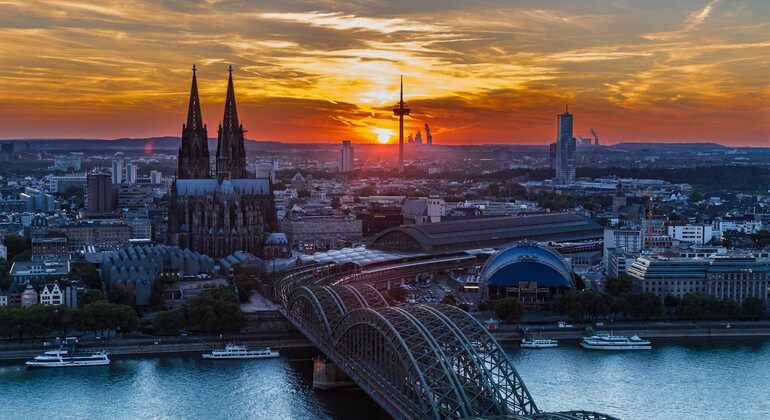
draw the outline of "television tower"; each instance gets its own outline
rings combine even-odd
[[[394,115],[399,117],[399,150],[398,173],[403,173],[404,171],[404,116],[409,115],[411,110],[407,107],[403,99],[403,76],[401,76],[400,91],[400,100],[396,107],[393,108]]]

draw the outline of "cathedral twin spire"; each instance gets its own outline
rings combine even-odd
[[[177,178],[188,179],[211,178],[211,172],[208,145],[207,128],[203,123],[197,84],[196,69],[193,65],[193,75],[187,119],[187,123],[183,127],[182,136],[179,153]],[[216,175],[218,179],[235,178],[243,178],[247,177],[245,161],[244,131],[238,119],[232,75],[232,65],[228,68],[229,76],[225,109],[222,123],[219,127],[216,156]]]

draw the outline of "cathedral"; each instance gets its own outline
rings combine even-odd
[[[170,191],[168,238],[168,243],[216,258],[222,258],[236,251],[245,251],[259,256],[263,254],[264,239],[268,233],[278,230],[271,179],[250,177],[246,169],[243,126],[238,119],[231,67],[230,68],[223,120],[218,130],[215,170],[212,175],[208,145],[207,128],[203,123],[197,85],[196,71],[194,66],[186,125],[183,125],[178,161],[177,177]]]

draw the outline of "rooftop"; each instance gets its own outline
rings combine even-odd
[[[376,236],[371,243],[371,248],[387,250],[432,251],[453,250],[499,246],[525,240],[565,242],[574,242],[601,239],[603,235],[603,228],[598,224],[583,216],[574,214],[560,213],[554,214],[482,218],[414,225],[405,225],[387,230]]]

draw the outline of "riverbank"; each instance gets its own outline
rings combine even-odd
[[[596,332],[604,332],[627,336],[637,335],[648,339],[661,338],[706,338],[710,337],[723,338],[770,337],[770,322],[764,321],[748,321],[732,322],[722,321],[711,321],[707,322],[678,322],[616,323],[597,326],[593,324],[575,325],[564,328],[549,325],[533,324],[503,325],[493,334],[498,341],[505,343],[516,342],[520,341],[523,336],[522,330],[526,330],[531,335],[541,335],[545,337],[559,339],[579,339],[586,334],[586,328],[590,327]]]
[[[277,334],[244,334],[221,336],[155,337],[144,337],[114,338],[107,340],[92,340],[80,342],[79,349],[84,351],[105,350],[113,357],[128,356],[140,356],[166,354],[201,353],[209,351],[214,347],[222,346],[228,342],[235,342],[255,348],[269,347],[275,349],[311,348],[313,344],[298,333],[279,333]],[[5,361],[28,360],[40,354],[46,347],[44,343],[52,340],[28,340],[20,342],[7,342],[0,344],[0,359]]]

